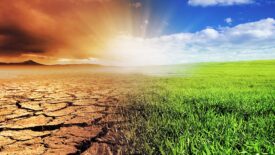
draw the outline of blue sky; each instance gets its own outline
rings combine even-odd
[[[260,0],[248,1],[248,3],[244,3],[228,5],[223,5],[221,4],[205,6],[203,5],[192,5],[186,0],[137,0],[132,2],[138,2],[143,4],[137,12],[143,14],[140,16],[146,17],[146,14],[150,14],[148,18],[150,25],[150,33],[153,33],[153,35],[160,35],[153,31],[160,25],[165,23],[165,27],[161,33],[164,34],[169,34],[183,32],[196,32],[208,27],[216,28],[228,26],[232,27],[240,24],[255,21],[266,18],[275,18],[275,1],[269,0]],[[230,23],[226,23],[225,20],[227,18],[231,18],[232,22]],[[206,0],[200,0],[203,1],[208,1]]]
[[[133,9],[134,30],[139,30],[131,35],[123,35],[117,38],[116,43],[110,49],[110,53],[113,53],[121,59],[121,65],[161,65],[200,62],[233,61],[252,60],[275,59],[275,1],[265,0],[133,0],[131,5]]]

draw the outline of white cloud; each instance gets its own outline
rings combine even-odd
[[[108,62],[117,65],[154,65],[173,64],[189,62],[221,61],[243,60],[262,59],[270,59],[275,58],[275,20],[272,18],[268,18],[253,22],[241,24],[234,27],[225,27],[217,29],[209,28],[193,33],[182,33],[152,38],[139,38],[128,36],[121,36],[115,39],[109,46],[107,53],[116,59]]]
[[[219,32],[212,28],[207,28],[203,30],[199,33],[198,32],[199,36],[203,39],[207,39],[205,40],[210,39],[214,39],[218,38],[219,34]]]
[[[254,0],[188,0],[188,4],[192,6],[204,6],[202,7],[210,6],[214,6],[216,5],[223,6],[236,5],[249,4],[254,2]]]
[[[227,24],[231,24],[233,22],[232,18],[229,17],[225,19],[225,21]]]

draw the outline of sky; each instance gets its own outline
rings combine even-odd
[[[47,64],[96,63],[108,65],[131,66],[156,65],[163,65],[200,62],[229,61],[275,59],[275,0],[270,0],[0,0],[0,61],[19,61],[31,59]]]

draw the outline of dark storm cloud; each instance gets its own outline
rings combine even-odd
[[[103,55],[100,52],[108,41],[113,36],[123,30],[127,29],[127,25],[129,4],[127,0],[118,0],[114,1],[110,0],[0,0],[0,57],[19,57],[26,54],[35,54],[45,56],[50,56],[58,58],[70,57],[71,58],[86,58]]]
[[[48,47],[49,41],[46,40],[48,39],[43,38],[40,36],[36,36],[33,34],[27,32],[17,27],[11,26],[0,26],[0,34],[1,38],[0,47],[0,55],[17,55],[23,52],[26,53],[44,53],[46,50],[47,45]]]

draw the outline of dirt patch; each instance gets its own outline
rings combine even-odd
[[[35,77],[28,76],[18,80],[14,79],[10,80],[0,81],[0,154],[27,155],[32,154],[73,154],[124,154],[126,143],[125,137],[121,129],[126,119],[120,116],[121,100],[125,94],[127,94],[131,87],[122,87],[128,82],[121,78],[102,75],[88,74],[90,75],[65,75],[51,76],[51,75]]]

